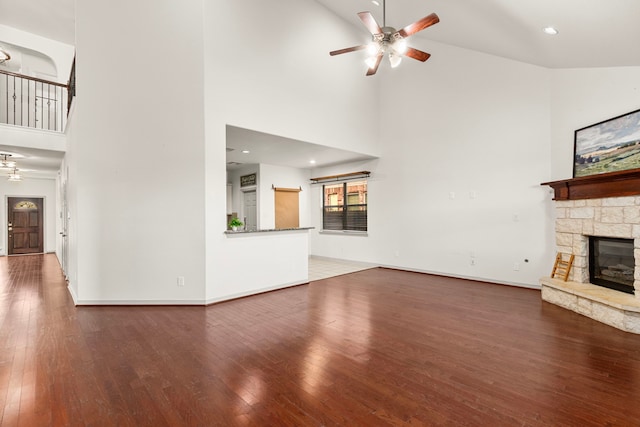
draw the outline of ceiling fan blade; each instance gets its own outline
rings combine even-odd
[[[368,70],[366,74],[366,76],[370,76],[376,74],[378,68],[382,60],[383,56],[383,54],[382,53],[377,55],[375,64],[370,68]]]
[[[406,52],[404,54],[405,56],[410,57],[419,61],[424,62],[429,59],[430,55],[430,54],[414,48],[408,47]]]
[[[332,56],[338,55],[351,52],[365,49],[368,46],[364,45],[359,45],[361,46],[356,46],[342,49],[333,51],[332,50],[329,54]]]
[[[361,20],[365,26],[371,33],[373,35],[384,33],[381,28],[373,16],[370,12],[366,11],[367,12],[359,12],[358,15]]]
[[[412,35],[422,30],[439,22],[439,17],[434,13],[433,13],[405,27],[396,33],[404,38]]]

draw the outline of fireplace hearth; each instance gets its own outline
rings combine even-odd
[[[589,273],[590,283],[630,294],[634,294],[634,273],[635,269],[634,246],[634,239],[629,239],[589,236]]]
[[[555,228],[557,253],[574,254],[575,258],[569,279],[565,281],[557,278],[543,277],[540,281],[543,300],[562,307],[625,331],[640,334],[640,185],[623,186],[615,180],[620,178],[618,173],[604,187],[596,187],[590,192],[574,189],[574,184],[584,184],[584,177],[572,180],[563,187],[554,188],[556,197],[554,202],[556,215]],[[609,240],[595,244],[597,248],[590,248],[591,236],[601,236]],[[590,259],[590,254],[603,252],[610,252],[597,262]],[[605,176],[600,176],[591,184],[596,185],[605,180]],[[625,195],[615,192],[608,194],[611,188],[622,191]],[[640,169],[633,173],[640,183]],[[596,284],[601,280],[607,281],[606,285]]]

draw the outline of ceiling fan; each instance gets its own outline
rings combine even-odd
[[[366,61],[369,68],[366,75],[370,76],[376,73],[384,55],[387,54],[392,68],[397,67],[400,63],[403,55],[417,60],[423,62],[430,58],[430,54],[411,47],[407,46],[406,39],[410,36],[439,22],[439,17],[433,13],[399,30],[386,26],[386,5],[384,0],[383,1],[383,25],[381,28],[371,13],[367,11],[358,13],[359,18],[372,35],[372,41],[368,44],[351,47],[330,52],[331,56],[367,49],[369,56]]]

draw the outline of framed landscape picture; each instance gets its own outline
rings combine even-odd
[[[640,110],[631,112],[575,131],[574,154],[574,178],[584,176],[640,168]]]

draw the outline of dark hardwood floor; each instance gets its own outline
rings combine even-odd
[[[54,255],[0,258],[0,426],[9,426],[364,426],[639,426],[640,420],[640,336],[626,333],[541,301],[539,291],[383,269],[373,269],[207,307],[74,307]]]

